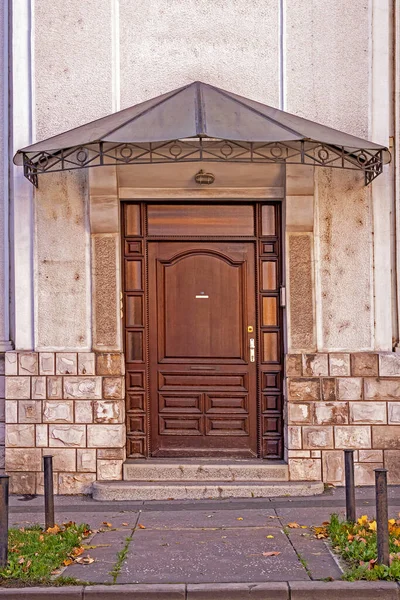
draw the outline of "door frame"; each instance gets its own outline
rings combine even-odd
[[[256,320],[257,410],[257,453],[259,458],[281,460],[284,456],[284,416],[283,403],[285,331],[285,314],[280,297],[285,275],[283,255],[284,244],[282,223],[283,217],[283,201],[274,199],[211,199],[207,198],[185,200],[169,198],[163,201],[157,198],[149,200],[126,200],[121,203],[122,265],[123,315],[124,347],[126,367],[126,411],[127,433],[127,459],[151,458],[150,412],[149,393],[150,384],[149,363],[149,317],[148,294],[148,241],[226,241],[253,242],[255,246]],[[255,208],[255,236],[147,236],[147,205],[160,203],[167,204],[253,204]],[[263,359],[262,339],[272,328],[262,326],[262,297],[272,295],[277,298],[278,324],[276,330],[278,342],[278,360],[266,363]],[[277,263],[277,282],[276,291],[269,293],[261,290],[261,280],[262,262],[269,262],[268,258]],[[262,230],[262,205],[275,205],[275,236],[266,236]],[[125,264],[132,261],[139,264],[137,276],[140,280],[135,291],[127,290]],[[132,297],[140,297],[142,319],[139,326],[128,322],[128,305]],[[136,337],[135,347],[141,348],[134,360],[128,360],[128,336]]]

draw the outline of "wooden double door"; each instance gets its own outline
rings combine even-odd
[[[125,331],[128,456],[181,457],[263,457],[280,458],[282,453],[282,387],[281,312],[279,301],[280,268],[279,204],[143,204],[125,204],[124,211],[124,247]]]

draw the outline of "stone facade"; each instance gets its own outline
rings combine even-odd
[[[6,470],[11,477],[10,488],[12,493],[43,493],[42,457],[47,454],[53,455],[53,466],[55,474],[55,492],[63,494],[89,493],[94,480],[122,479],[122,466],[125,456],[124,355],[119,353],[29,352],[7,352],[5,356],[5,420]]]
[[[344,449],[355,449],[355,476],[357,485],[374,485],[374,469],[383,465],[389,469],[389,482],[400,483],[400,418],[400,355],[396,353],[375,353],[371,352],[337,353],[289,354],[286,358],[288,426],[287,445],[290,475],[292,480],[320,480],[342,486],[344,482]]]

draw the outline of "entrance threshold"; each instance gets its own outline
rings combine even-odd
[[[243,498],[314,495],[324,492],[322,482],[290,482],[288,466],[284,461],[268,461],[260,459],[164,459],[154,459],[128,459],[123,466],[123,481],[95,482],[93,489],[93,498],[97,500],[167,500]]]

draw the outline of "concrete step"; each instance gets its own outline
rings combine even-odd
[[[323,483],[318,481],[308,482],[289,482],[285,481],[265,482],[245,481],[223,482],[219,481],[196,482],[190,481],[168,482],[120,481],[96,481],[93,485],[93,499],[100,501],[131,500],[169,500],[242,498],[266,497],[293,496],[309,496],[323,493]]]
[[[182,459],[173,460],[153,459],[151,460],[135,460],[131,462],[127,461],[123,468],[123,480],[128,481],[142,481],[149,482],[153,481],[172,482],[186,481],[199,482],[217,481],[221,482],[250,481],[267,483],[273,481],[289,481],[288,465],[283,463],[273,463],[260,460],[232,460],[226,461],[218,460],[192,460]]]

